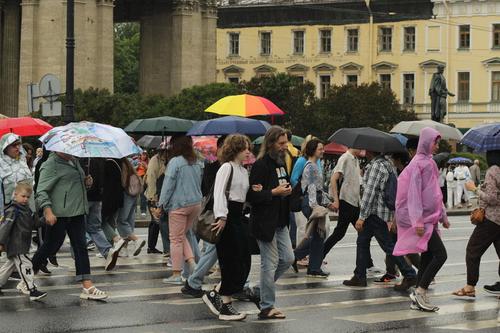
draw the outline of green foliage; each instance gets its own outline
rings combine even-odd
[[[473,161],[477,159],[478,160],[480,161],[480,166],[481,170],[486,170],[488,167],[486,159],[484,156],[477,154],[465,152],[458,152],[456,153],[452,153],[450,156],[450,158],[458,157],[462,157],[467,158]]]
[[[444,140],[440,140],[439,142],[438,153],[446,152],[450,153],[452,152],[452,148],[448,141]]]
[[[117,23],[114,27],[114,91],[117,93],[125,93],[129,94],[138,93],[139,89],[139,69],[140,47],[140,24],[135,22],[130,22],[128,23]]]

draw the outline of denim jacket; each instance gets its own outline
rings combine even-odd
[[[186,159],[180,155],[171,159],[167,166],[159,200],[159,204],[166,211],[168,211],[193,205],[201,202],[202,198],[201,188],[201,184],[203,168],[203,163],[198,160],[194,163],[190,165]]]

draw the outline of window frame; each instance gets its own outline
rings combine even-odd
[[[402,44],[403,48],[402,52],[416,52],[417,30],[416,26],[404,26],[403,29],[403,34],[402,38],[403,38]],[[408,43],[407,38],[408,35],[412,35],[407,33],[407,29],[411,29],[409,28],[413,29],[413,36],[412,41],[409,42],[411,43]],[[414,48],[408,48],[407,46],[412,43],[413,47]]]
[[[319,83],[319,97],[321,98],[325,98],[327,95],[327,93],[331,86],[332,80],[332,75],[330,74],[320,74],[318,75]],[[321,79],[325,77],[328,77],[328,85],[325,89],[325,85]]]
[[[405,105],[413,105],[415,104],[416,84],[416,74],[413,72],[404,72],[400,75],[402,75],[402,81],[401,79],[402,85],[401,84],[402,91],[402,95],[401,93],[402,100],[402,104]],[[406,86],[406,77],[407,75],[411,75],[413,77],[413,81],[412,96],[411,95],[412,101],[409,103],[406,102],[406,97],[405,92],[407,91]]]
[[[358,28],[347,28],[346,31],[346,52],[349,53],[355,53],[359,52],[359,45],[360,29]],[[355,49],[351,49],[351,43],[354,38],[355,40]],[[351,36],[350,33],[350,31],[356,31],[356,35],[355,36]]]
[[[320,53],[324,54],[328,54],[332,53],[332,44],[333,32],[331,28],[323,28],[319,29],[319,41]],[[330,34],[328,39],[325,39],[323,35],[324,32],[328,32]],[[324,45],[325,47],[324,42],[326,40],[329,47],[329,50],[325,50]]]
[[[470,71],[458,71],[457,74],[457,102],[460,103],[466,103],[470,102],[471,90],[471,75]],[[467,74],[468,76],[467,81],[461,78],[462,73],[463,74]],[[466,92],[461,88],[466,85]],[[465,93],[467,98],[463,98]]]
[[[379,52],[383,53],[387,53],[392,52],[393,36],[394,36],[393,31],[394,30],[392,26],[379,26],[378,29],[378,40],[379,38],[378,45],[379,43],[378,48]],[[390,35],[386,35],[385,33],[386,31],[390,31]]]
[[[345,74],[345,81],[346,85],[351,85],[357,87],[358,85],[359,79],[359,75],[357,74]],[[350,82],[350,78],[351,78],[354,77],[356,78],[355,83],[354,85],[353,82]]]
[[[492,23],[492,27],[491,44],[491,49],[500,49],[500,23]],[[495,42],[495,34],[497,34],[497,39],[498,43],[496,45]]]
[[[491,93],[491,102],[496,103],[500,103],[500,71],[491,71],[491,87],[490,85]],[[495,80],[494,78],[495,74],[498,74],[498,78]],[[495,94],[495,90],[496,90],[496,98],[494,98]],[[496,85],[496,89],[493,88],[495,88]]]
[[[388,73],[380,73],[379,76],[379,83],[382,87],[392,89],[392,74]],[[388,85],[384,84],[384,80],[382,80],[383,75],[384,76],[388,76],[389,78]]]
[[[470,50],[471,46],[471,28],[470,24],[462,24],[457,27],[458,33],[458,45],[457,49],[460,50],[466,51]],[[465,31],[462,31],[462,28],[466,28],[469,30]],[[465,42],[465,44],[461,43]]]
[[[292,33],[292,50],[294,55],[304,55],[305,51],[305,46],[306,34],[305,30],[293,30]],[[295,38],[297,33],[302,33],[302,50],[301,52],[297,52],[296,45],[296,41],[300,39]]]
[[[228,32],[228,57],[239,57],[240,55],[240,33],[238,32]],[[232,39],[233,36],[237,36],[237,51],[236,53],[232,52],[234,47],[234,42]]]
[[[270,31],[261,31],[259,32],[260,50],[260,55],[263,56],[270,56],[272,52],[272,32]],[[264,52],[264,41],[263,36],[265,35],[269,35],[269,39],[268,44],[269,52]]]

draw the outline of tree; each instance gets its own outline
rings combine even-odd
[[[138,93],[139,89],[139,69],[140,47],[140,24],[135,22],[130,22],[128,23],[117,23],[114,27],[114,91],[117,93]]]

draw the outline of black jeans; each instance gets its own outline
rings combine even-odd
[[[368,268],[370,252],[369,251],[371,239],[375,237],[383,251],[388,255],[392,256],[395,263],[399,268],[404,277],[409,278],[414,278],[416,275],[416,271],[408,265],[403,257],[398,257],[392,255],[395,244],[390,235],[386,222],[374,215],[370,215],[366,220],[362,231],[358,233],[356,257],[356,268],[354,273],[359,279],[366,280],[366,269]]]
[[[249,237],[246,226],[243,225],[243,203],[228,201],[228,214],[226,224],[219,241],[216,245],[217,255],[221,272],[221,283],[220,294],[224,296],[230,296],[243,290],[243,288],[249,274],[251,265],[251,257],[249,247]]]
[[[90,266],[87,248],[85,233],[86,232],[84,215],[72,217],[59,217],[56,224],[47,228],[47,232],[45,240],[41,247],[36,252],[32,260],[34,270],[39,270],[41,266],[45,263],[48,257],[54,253],[60,248],[64,241],[66,234],[69,236],[70,241],[74,254],[76,273],[76,281],[80,282],[84,280],[90,280]]]
[[[479,270],[481,258],[485,251],[493,244],[497,253],[498,258],[500,259],[500,225],[497,224],[489,220],[485,219],[484,221],[476,226],[471,236],[467,245],[466,252],[467,280],[467,284],[474,286],[477,284],[479,277]],[[499,262],[498,273],[500,277],[500,264]]]
[[[339,205],[339,213],[337,225],[334,230],[332,234],[328,237],[324,244],[323,258],[327,256],[327,255],[336,244],[345,237],[349,224],[351,224],[354,226],[359,216],[360,211],[359,207],[354,206],[343,200],[340,200]],[[368,248],[369,254],[369,259],[368,268],[373,267],[373,263],[370,251]]]
[[[434,230],[428,242],[428,247],[427,251],[421,254],[421,260],[420,267],[417,278],[417,282],[416,286],[427,290],[430,284],[447,259],[447,253],[441,238],[436,230]]]
[[[148,226],[148,249],[151,250],[156,249],[156,247],[160,230],[160,226],[158,222],[155,222],[152,218]]]
[[[397,275],[396,265],[392,258],[394,257],[392,256],[386,255],[386,260],[385,258],[386,266],[386,273],[395,276]],[[409,254],[404,257],[412,264],[410,265],[412,265],[418,269],[420,269],[420,255],[416,253],[414,254]],[[396,243],[397,241],[397,233],[390,232],[393,242]]]

